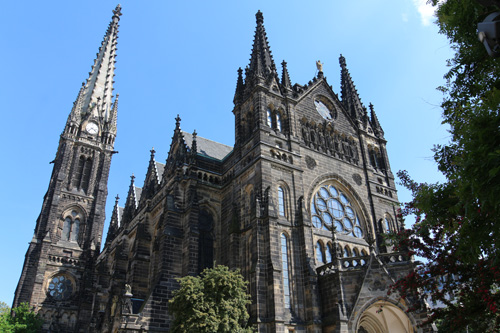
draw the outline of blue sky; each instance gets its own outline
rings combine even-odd
[[[260,9],[264,15],[264,23],[276,65],[286,60],[293,83],[305,84],[316,75],[315,60],[321,60],[328,81],[339,95],[340,70],[337,58],[342,53],[364,104],[373,103],[388,142],[388,152],[393,173],[404,168],[418,181],[438,181],[443,178],[436,170],[431,151],[433,144],[446,142],[449,134],[441,123],[440,94],[435,88],[444,83],[445,61],[452,56],[448,43],[438,32],[432,18],[422,5],[426,0],[288,1],[141,1],[123,0],[119,36],[114,91],[120,94],[117,138],[108,186],[107,223],[110,217],[115,194],[119,194],[123,205],[132,172],[136,175],[136,185],[141,187],[146,172],[151,148],[155,148],[158,161],[165,162],[174,127],[176,115],[180,113],[182,129],[189,132],[196,130],[200,136],[229,145],[234,143],[233,95],[236,87],[237,69],[248,65],[255,27],[255,13]],[[0,12],[0,64],[0,107],[3,125],[0,134],[2,157],[1,163],[0,220],[4,229],[0,234],[0,263],[3,272],[0,276],[0,301],[11,304],[26,253],[49,181],[59,137],[81,84],[86,78],[117,2],[106,0],[90,1],[5,1]],[[401,188],[398,195],[401,201],[409,200],[409,193]]]

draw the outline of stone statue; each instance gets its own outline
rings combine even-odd
[[[321,60],[317,60],[316,63],[317,68],[319,72],[323,72],[323,64],[319,61]]]
[[[115,315],[116,308],[118,300],[118,296],[115,295],[113,298],[112,302],[111,311],[111,317],[114,317]]]
[[[125,284],[125,292],[124,296],[128,296],[129,297],[133,296],[131,290],[131,285],[127,284]]]

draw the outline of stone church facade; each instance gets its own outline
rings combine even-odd
[[[412,261],[404,253],[395,253],[385,243],[383,234],[401,229],[396,217],[398,199],[386,149],[384,134],[371,103],[368,110],[363,106],[342,56],[340,60],[341,74],[341,97],[335,93],[324,77],[321,63],[317,62],[318,74],[305,85],[292,84],[284,60],[280,76],[273,60],[260,11],[256,15],[256,27],[250,62],[244,71],[239,68],[234,99],[235,146],[227,146],[180,130],[181,118],[177,116],[166,163],[157,162],[152,149],[144,185],[137,187],[132,176],[124,207],[119,207],[117,197],[104,245],[101,252],[108,178],[116,131],[118,96],[112,96],[118,26],[122,10],[119,5],[113,12],[113,16],[89,76],[79,92],[60,139],[52,175],[15,295],[14,306],[28,301],[45,321],[44,330],[54,332],[168,331],[171,319],[167,303],[182,276],[198,274],[215,263],[239,269],[249,284],[251,324],[260,332],[426,332],[429,328],[417,326],[425,319],[425,313],[406,313],[410,302],[387,294],[388,287],[397,279],[412,270]]]

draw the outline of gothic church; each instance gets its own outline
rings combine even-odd
[[[340,56],[341,98],[329,86],[318,61],[318,74],[305,85],[292,84],[284,60],[280,76],[271,53],[260,10],[256,15],[256,27],[249,66],[238,70],[233,110],[235,138],[234,146],[227,146],[181,130],[181,115],[174,120],[172,140],[166,163],[157,162],[153,149],[143,187],[137,187],[132,176],[124,207],[119,207],[117,197],[102,251],[107,183],[117,130],[118,96],[112,96],[118,28],[122,9],[118,4],[88,78],[78,94],[61,135],[50,182],[26,257],[13,305],[28,301],[45,321],[44,330],[51,332],[168,332],[172,317],[168,309],[168,300],[178,285],[177,278],[198,273],[215,263],[241,269],[251,295],[250,323],[259,332],[427,332],[428,328],[419,326],[427,314],[405,313],[411,304],[386,291],[394,281],[412,269],[411,259],[402,253],[394,253],[385,242],[382,234],[402,228],[396,220],[397,194],[387,154],[384,133],[371,104],[368,111],[359,98],[344,57]]]

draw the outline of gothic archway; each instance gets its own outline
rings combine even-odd
[[[360,318],[356,327],[356,332],[361,333],[412,333],[416,332],[410,318],[398,307],[391,303],[386,301],[377,301],[365,310],[360,317]]]

